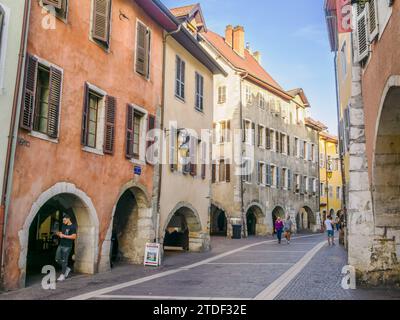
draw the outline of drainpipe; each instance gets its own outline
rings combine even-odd
[[[241,202],[242,220],[244,237],[247,238],[248,236],[248,230],[247,226],[246,215],[244,205],[244,187],[243,176],[240,176]],[[241,134],[243,134],[243,130],[246,130],[243,127],[243,80],[248,76],[248,72],[245,73],[245,74],[241,76],[240,87],[240,122]],[[240,155],[240,159],[242,165],[243,163],[243,147],[241,144]]]
[[[179,24],[178,28],[174,31],[164,34],[163,39],[163,62],[162,85],[162,95],[161,122],[160,127],[163,133],[165,132],[164,130],[165,118],[164,120],[165,114],[165,88],[166,70],[165,66],[166,60],[166,45],[168,37],[180,32],[183,25]],[[158,195],[157,204],[157,211],[156,234],[156,243],[160,243],[160,230],[159,232],[160,224],[160,207],[161,195],[162,177],[163,169],[162,156],[162,152],[160,152],[159,167]],[[160,150],[162,149],[161,140],[160,142]]]
[[[6,226],[8,207],[7,201],[9,185],[11,180],[12,175],[11,168],[13,164],[12,161],[12,151],[15,144],[15,129],[20,89],[26,50],[26,45],[28,33],[29,12],[30,6],[30,0],[25,0],[23,22],[20,43],[20,48],[18,56],[18,62],[16,80],[13,99],[11,119],[8,140],[4,175],[2,192],[0,202],[0,276],[1,276],[3,268],[5,250]]]

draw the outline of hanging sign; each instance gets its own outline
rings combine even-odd
[[[161,251],[161,247],[160,244],[156,243],[147,243],[146,245],[144,261],[144,265],[147,266],[152,266],[157,267],[161,265],[160,256]]]

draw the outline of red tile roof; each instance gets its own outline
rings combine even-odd
[[[328,127],[326,125],[319,121],[313,119],[309,117],[305,119],[305,121],[306,125],[315,129],[319,131],[323,131],[328,129]]]
[[[194,8],[198,6],[198,4],[192,4],[194,5],[189,5],[181,7],[170,9],[170,10],[176,17],[180,17],[185,16],[190,14]]]
[[[229,62],[237,68],[241,69],[248,72],[253,76],[282,91],[286,93],[278,83],[269,75],[252,55],[246,49],[244,58],[240,56],[226,43],[224,38],[217,34],[209,30],[201,34],[229,61]]]

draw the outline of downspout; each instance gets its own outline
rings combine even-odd
[[[0,245],[0,276],[1,276],[3,268],[5,250],[6,224],[8,212],[8,208],[7,199],[9,186],[12,176],[11,168],[12,164],[12,152],[15,140],[15,134],[14,136],[18,105],[22,74],[23,72],[23,66],[25,58],[28,29],[29,14],[30,4],[30,0],[25,0],[23,22],[20,43],[20,48],[18,56],[18,62],[16,80],[12,108],[11,120],[8,138],[6,159],[4,176],[3,181],[3,185],[0,203],[0,230],[1,234]]]
[[[183,25],[179,24],[178,28],[174,31],[165,33],[163,37],[163,61],[162,84],[162,97],[161,120],[160,127],[162,132],[164,136],[165,112],[165,89],[166,69],[165,65],[166,61],[166,45],[168,37],[180,32]],[[158,195],[157,204],[157,211],[156,234],[156,243],[160,243],[160,211],[161,193],[162,181],[163,165],[162,156],[163,158],[162,152],[160,152],[159,167]],[[159,147],[162,151],[161,141]]]
[[[241,174],[240,179],[241,201],[241,210],[243,230],[244,237],[247,238],[248,236],[248,232],[246,215],[244,205],[244,186],[243,177]],[[243,128],[243,94],[242,90],[243,84],[243,80],[248,76],[248,72],[245,73],[245,74],[241,76],[240,83],[240,123],[241,135],[243,135],[243,130],[246,128]],[[240,162],[242,166],[243,164],[243,140],[242,142],[240,150]]]

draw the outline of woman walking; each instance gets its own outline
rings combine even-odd
[[[285,237],[287,241],[287,244],[290,244],[292,232],[292,229],[293,223],[289,215],[288,215],[284,223],[284,227]]]
[[[278,217],[275,223],[275,231],[277,235],[279,245],[280,244],[281,244],[283,228],[284,226],[282,219],[279,217]]]

